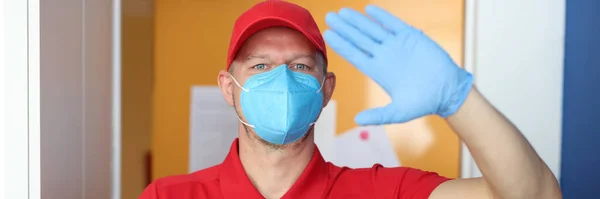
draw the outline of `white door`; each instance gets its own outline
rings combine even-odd
[[[120,49],[120,0],[5,0],[3,9],[6,13],[3,20],[6,33],[2,53],[4,60],[1,96],[4,115],[2,119],[2,131],[4,135],[3,152],[6,168],[2,169],[5,175],[2,198],[63,198],[67,199],[94,198],[119,198],[120,176]]]

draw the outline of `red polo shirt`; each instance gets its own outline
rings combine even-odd
[[[370,168],[358,169],[352,169],[336,166],[329,162],[325,162],[316,146],[311,161],[295,183],[281,199],[307,198],[311,199],[326,198],[340,199],[369,198],[380,198],[384,199],[399,198],[421,198],[426,199],[437,186],[449,179],[433,173],[405,167],[385,168],[378,164]],[[233,142],[228,157],[221,164],[189,174],[169,177],[156,180],[146,188],[139,199],[196,199],[200,198],[215,199],[237,199],[241,198],[250,199],[260,199],[264,198],[251,183],[242,166],[238,153],[238,139]]]

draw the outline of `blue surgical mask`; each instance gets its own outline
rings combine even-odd
[[[247,122],[242,121],[238,116],[238,118],[243,124],[254,129],[259,137],[271,143],[280,145],[293,142],[304,136],[312,125],[314,124],[322,108],[323,98],[322,91],[322,85],[316,78],[311,75],[299,72],[291,71],[286,64],[274,68],[270,71],[253,75],[247,79],[242,87],[230,73],[230,75],[234,81],[242,90],[240,97],[241,108]]]

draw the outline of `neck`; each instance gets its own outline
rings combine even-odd
[[[253,184],[261,194],[267,198],[281,198],[292,186],[307,166],[313,156],[314,146],[312,128],[308,132],[309,136],[301,141],[287,145],[277,149],[267,146],[259,141],[255,134],[246,133],[245,129],[241,126],[239,140],[239,153],[240,159],[246,173]]]

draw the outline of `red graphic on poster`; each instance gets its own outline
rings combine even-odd
[[[359,135],[361,140],[366,141],[369,139],[369,131],[365,130],[361,131]]]

